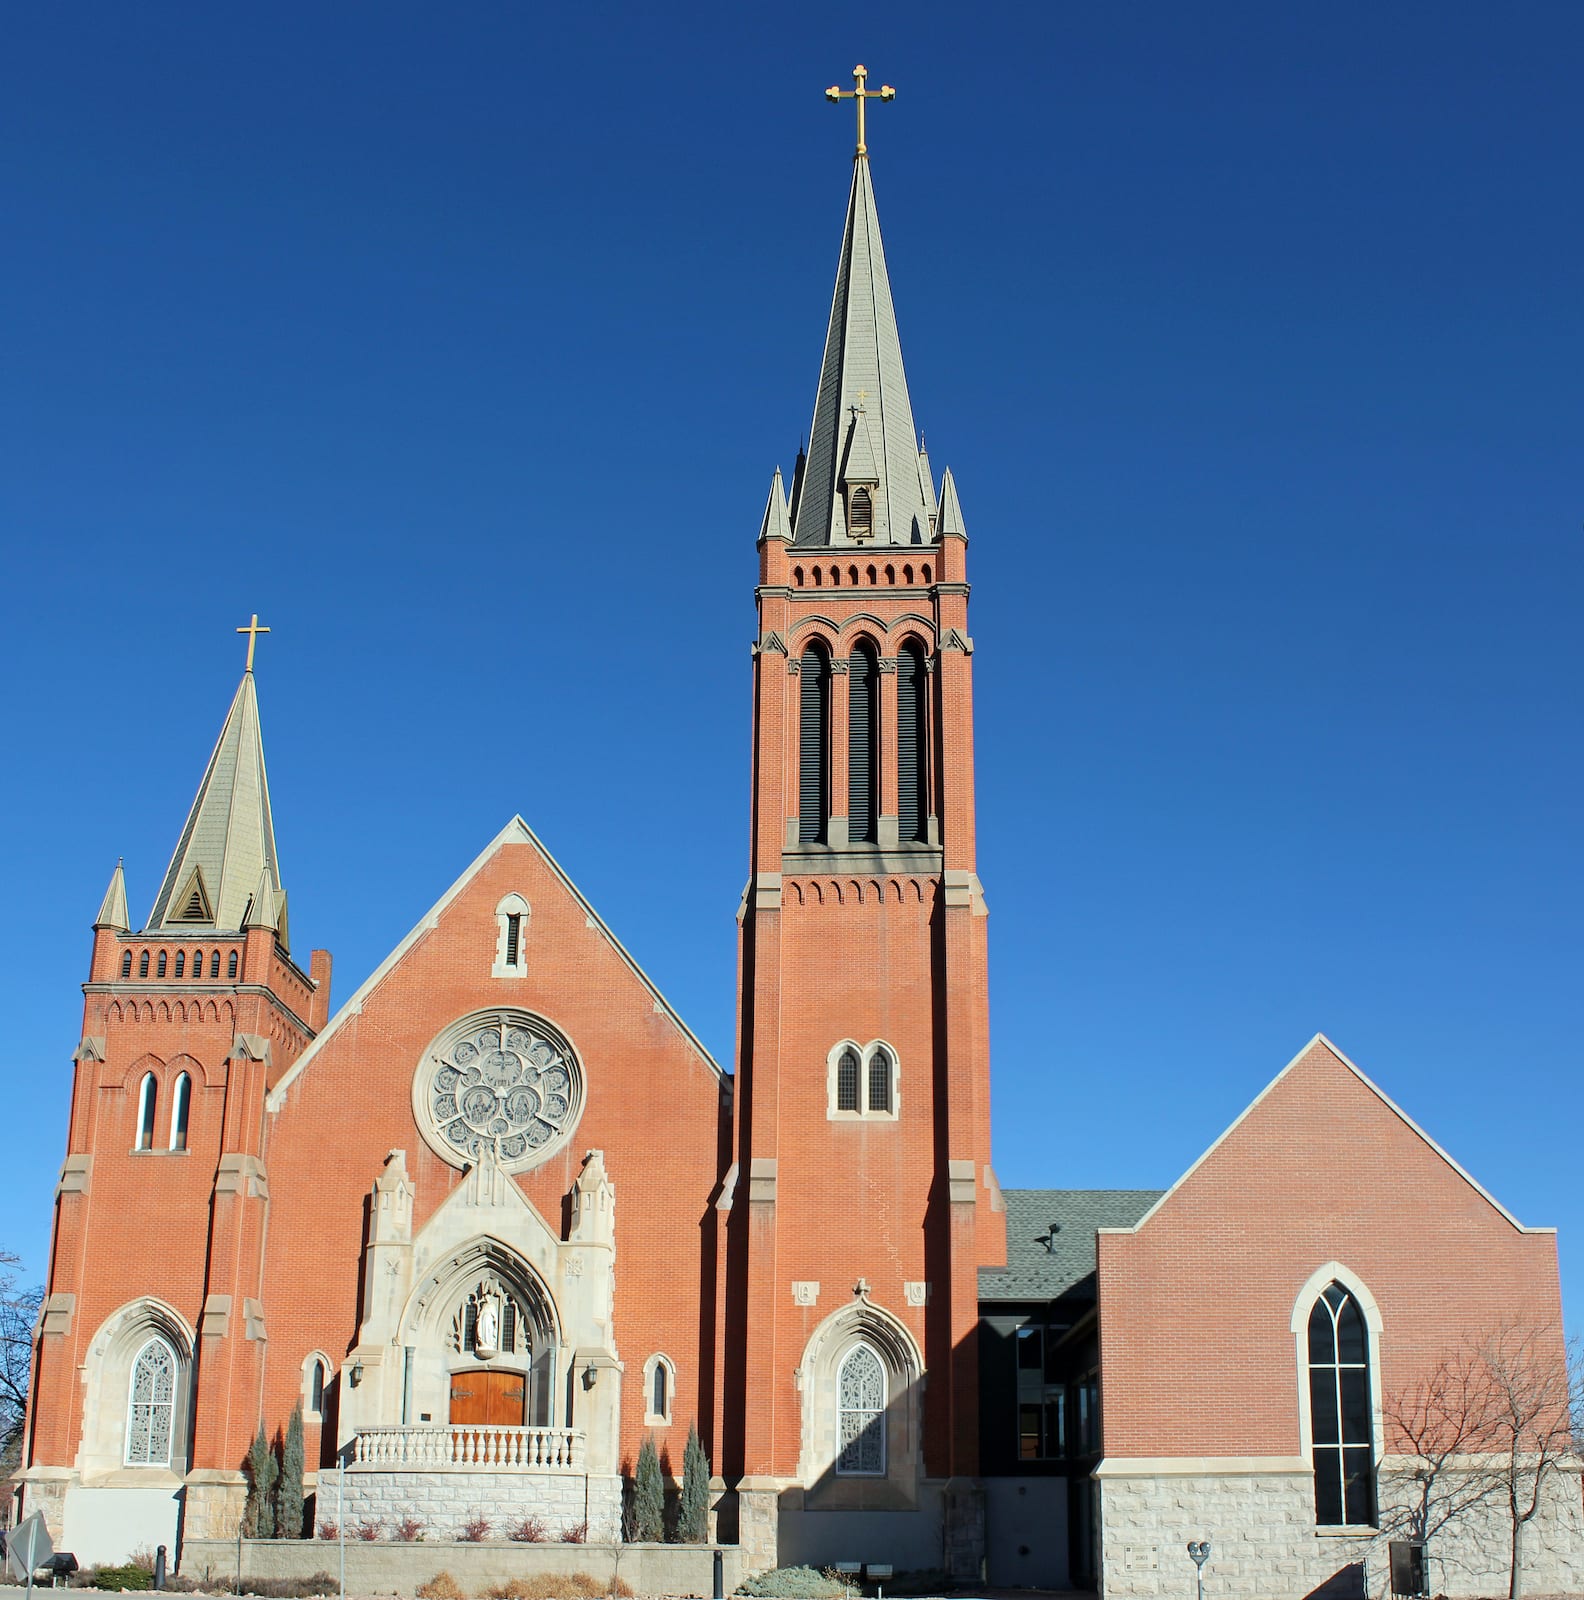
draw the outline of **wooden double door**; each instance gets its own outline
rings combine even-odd
[[[526,1417],[527,1379],[520,1373],[478,1370],[454,1374],[451,1380],[449,1418],[451,1425],[523,1427]]]

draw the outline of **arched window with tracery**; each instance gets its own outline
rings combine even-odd
[[[140,1083],[137,1130],[135,1148],[140,1151],[153,1149],[153,1145],[157,1102],[157,1082],[152,1072],[146,1072]]]
[[[1363,1311],[1351,1291],[1335,1280],[1326,1287],[1310,1310],[1307,1329],[1309,1396],[1317,1524],[1324,1526],[1373,1526],[1375,1518],[1373,1410],[1370,1365],[1370,1334]]]
[[[915,640],[906,640],[898,654],[898,689],[897,732],[898,763],[898,837],[903,843],[927,840],[927,789],[928,747],[927,678],[924,653]]]
[[[855,1112],[859,1110],[860,1076],[860,1064],[857,1051],[851,1048],[842,1051],[837,1067],[836,1110]]]
[[[877,657],[868,643],[860,643],[852,652],[849,663],[848,838],[854,842],[874,842],[877,838],[879,717],[879,685]]]
[[[143,1346],[133,1363],[129,1391],[125,1460],[127,1465],[170,1466],[172,1457],[175,1403],[178,1369],[176,1353],[164,1339],[155,1336]]]
[[[875,1351],[864,1344],[856,1345],[845,1357],[838,1372],[837,1391],[838,1424],[836,1472],[841,1475],[884,1476],[886,1467],[885,1413],[886,1405],[886,1382],[884,1365]]]
[[[892,1088],[893,1064],[888,1052],[882,1047],[877,1047],[868,1060],[867,1109],[871,1112],[889,1112],[892,1108]]]
[[[803,652],[800,662],[799,835],[800,842],[826,842],[830,804],[830,660],[821,645],[810,643]]]
[[[191,1076],[184,1072],[176,1080],[173,1093],[169,1149],[176,1151],[187,1150],[191,1091]]]

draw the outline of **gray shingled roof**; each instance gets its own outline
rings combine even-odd
[[[980,1301],[1025,1301],[1054,1299],[1093,1273],[1096,1267],[1096,1230],[1103,1227],[1124,1227],[1134,1225],[1165,1191],[1155,1190],[1008,1190],[1003,1191],[1006,1210],[1007,1268],[980,1268],[979,1291]],[[1047,1246],[1042,1240],[1055,1223],[1060,1225]]]
[[[861,155],[856,162],[806,461],[793,513],[793,540],[799,546],[847,543],[842,480],[850,464],[855,478],[875,481],[873,539],[876,544],[929,543],[932,537],[920,474],[917,441],[867,159]]]
[[[243,675],[146,925],[150,931],[169,926],[193,926],[180,922],[177,899],[185,894],[195,868],[201,873],[213,912],[212,928],[240,932],[263,873],[267,875],[279,897],[280,881],[253,673]]]

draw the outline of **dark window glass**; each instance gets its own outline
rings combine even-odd
[[[214,950],[211,957],[210,980],[218,980],[220,973],[220,969],[221,955],[219,950]]]
[[[156,976],[163,979],[167,973],[168,951],[162,950],[158,952],[156,967]]]
[[[180,978],[184,976],[186,959],[186,952],[183,950],[178,950],[175,957],[174,976]]]
[[[1343,1364],[1355,1363],[1363,1365],[1367,1359],[1367,1334],[1362,1315],[1354,1302],[1350,1299],[1339,1311],[1337,1317],[1337,1330],[1339,1361]]]
[[[171,1140],[171,1149],[176,1150],[187,1150],[191,1087],[191,1079],[185,1072],[177,1079],[173,1104]]]
[[[227,977],[233,979],[237,976],[238,966],[238,952],[234,949],[229,953],[227,967]]]
[[[830,749],[829,745],[830,661],[819,647],[811,645],[802,654],[800,668],[799,838],[803,842],[825,842],[830,803]]]
[[[147,978],[149,971],[149,953],[146,949],[140,953],[139,962],[139,974],[140,978]]]
[[[857,1111],[859,1107],[860,1064],[856,1052],[846,1049],[839,1058],[837,1072],[837,1109],[844,1111]]]
[[[464,1351],[471,1352],[475,1351],[477,1346],[477,1306],[470,1297],[464,1306],[463,1317],[463,1333],[462,1342]]]
[[[851,656],[849,666],[849,761],[848,832],[850,841],[874,842],[877,838],[878,774],[878,717],[879,683],[877,659],[868,646],[860,646]]]
[[[506,919],[506,965],[513,967],[517,966],[520,931],[520,914],[509,914]]]
[[[926,801],[927,752],[927,684],[923,652],[911,641],[903,645],[898,657],[898,702],[897,725],[898,759],[898,831],[901,842],[915,842],[925,840],[928,807]]]
[[[501,1317],[501,1351],[514,1354],[516,1348],[517,1310],[515,1303],[508,1298],[505,1302]]]
[[[124,980],[131,976],[132,954],[129,950],[123,953],[121,965],[121,976]]]
[[[322,1413],[324,1406],[325,1370],[323,1363],[315,1360],[312,1372],[310,1408],[317,1413]]]
[[[1311,1369],[1310,1378],[1311,1410],[1313,1439],[1316,1445],[1335,1445],[1340,1443],[1340,1417],[1336,1391],[1336,1377],[1334,1368],[1317,1368]]]
[[[1374,1524],[1373,1421],[1370,1387],[1368,1331],[1360,1308],[1345,1288],[1334,1282],[1324,1291],[1312,1310],[1308,1326],[1310,1416],[1314,1464],[1316,1519],[1320,1525],[1368,1526]]]
[[[656,1361],[653,1377],[653,1387],[651,1411],[656,1416],[666,1416],[668,1411],[667,1378],[667,1370],[663,1362]]]
[[[878,1111],[887,1112],[891,1110],[891,1062],[887,1053],[883,1049],[876,1050],[870,1061],[868,1077],[868,1108],[871,1112]]]
[[[1017,1339],[1017,1363],[1020,1370],[1040,1371],[1043,1367],[1043,1330],[1037,1327],[1025,1327],[1018,1330]]]
[[[1041,1428],[1041,1407],[1037,1404],[1025,1404],[1019,1406],[1019,1458],[1025,1460],[1039,1459],[1043,1454]]]
[[[1316,1302],[1309,1319],[1308,1328],[1309,1357],[1310,1363],[1335,1363],[1335,1346],[1333,1321],[1327,1305],[1323,1299]]]
[[[1058,1392],[1047,1397],[1045,1404],[1045,1456],[1051,1458],[1057,1458],[1065,1454],[1065,1393]]]
[[[202,980],[203,974],[203,951],[199,949],[194,951],[193,956],[192,972],[194,981]]]

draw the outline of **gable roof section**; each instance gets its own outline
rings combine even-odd
[[[1230,1138],[1291,1073],[1295,1071],[1318,1046],[1330,1054],[1339,1065],[1354,1076],[1373,1097],[1520,1234],[1555,1234],[1555,1227],[1529,1227],[1522,1223],[1322,1033],[1317,1032],[1241,1113],[1156,1202],[1134,1224],[1107,1227],[1104,1232],[1135,1233],[1144,1228],[1156,1214]]]
[[[1007,1262],[1005,1268],[980,1267],[978,1295],[981,1302],[1016,1302],[1054,1299],[1096,1272],[1096,1230],[1134,1224],[1161,1196],[1161,1190],[1010,1189],[1003,1191],[1006,1216]]]
[[[436,927],[442,914],[505,844],[529,843],[629,970],[651,996],[656,1006],[668,1017],[700,1059],[720,1079],[727,1075],[519,814],[507,824],[353,994],[268,1094],[266,1109],[278,1112],[290,1087],[347,1019],[360,1014],[368,998],[421,938]]]

